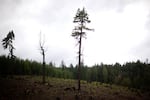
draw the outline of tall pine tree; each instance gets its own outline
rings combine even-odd
[[[78,58],[78,90],[80,90],[80,74],[81,72],[80,73],[81,67],[81,57],[82,53],[81,52],[82,38],[85,38],[86,34],[87,33],[83,30],[87,30],[89,31],[93,30],[88,28],[87,29],[86,24],[91,22],[88,17],[88,15],[86,11],[85,12],[85,8],[81,9],[83,10],[79,9],[78,8],[76,15],[75,15],[73,23],[77,23],[77,27],[76,25],[74,29],[73,28],[72,36],[75,37],[75,38],[77,41],[79,45]]]

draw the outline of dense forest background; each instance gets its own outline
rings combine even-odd
[[[126,86],[130,88],[135,88],[149,91],[150,89],[150,64],[143,62],[139,61],[133,62],[128,62],[122,65],[118,63],[110,65],[104,64],[98,64],[91,66],[86,66],[82,64],[81,69],[81,80],[86,80],[87,82],[91,82],[95,81],[103,83],[114,84],[119,85]],[[6,77],[8,75],[42,75],[42,63],[30,60],[24,60],[19,58],[11,59],[10,58],[3,55],[4,56],[0,56],[0,74],[2,77]],[[63,61],[59,67],[55,65],[55,64],[51,62],[48,64],[46,64],[46,76],[53,77],[68,79],[77,79],[77,67],[79,66],[74,66],[71,64],[68,66],[67,67]]]

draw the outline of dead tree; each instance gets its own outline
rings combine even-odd
[[[42,70],[42,82],[45,83],[45,50],[44,43],[45,45],[45,41],[44,38],[42,42],[41,32],[40,34],[40,41],[39,39],[40,51],[42,52],[40,52],[43,57],[43,60],[42,67],[43,65]]]

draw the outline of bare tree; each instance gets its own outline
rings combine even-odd
[[[43,57],[43,62],[42,75],[42,82],[45,83],[45,53],[46,51],[44,46],[45,42],[45,41],[44,37],[43,40],[40,32],[40,41],[39,39],[40,52]]]
[[[90,31],[94,29],[90,29],[86,27],[86,24],[91,22],[88,17],[88,15],[84,8],[82,10],[78,9],[76,15],[75,15],[73,23],[77,23],[79,25],[74,27],[76,28],[73,29],[72,36],[76,38],[74,39],[77,39],[79,45],[78,58],[79,62],[78,60],[78,90],[80,90],[80,74],[81,60],[81,54],[82,56],[81,50],[82,38],[85,38],[86,36],[86,32],[83,31],[85,30]]]

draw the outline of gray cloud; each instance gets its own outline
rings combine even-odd
[[[145,3],[149,8],[149,0],[84,0],[86,1],[78,0],[0,0],[0,40],[5,37],[8,32],[13,29],[16,35],[15,45],[16,47],[16,52],[15,50],[16,55],[22,58],[36,59],[36,60],[40,61],[40,56],[38,49],[38,37],[40,30],[47,36],[46,41],[48,49],[47,54],[47,62],[51,61],[51,60],[57,63],[59,63],[64,59],[68,64],[72,62],[75,63],[76,61],[76,54],[77,48],[74,48],[75,42],[74,44],[74,39],[70,36],[72,29],[74,25],[72,22],[74,16],[76,12],[77,8],[84,6],[86,7],[89,12],[90,17],[91,16],[95,16],[92,18],[97,18],[95,17],[99,15],[94,15],[94,13],[97,14],[101,11],[115,10],[117,12],[123,12],[125,7],[130,4],[139,3],[137,2]],[[138,57],[139,57],[143,55],[143,57],[150,57],[149,48],[150,40],[149,42],[150,35],[148,35],[144,42],[140,44],[136,47],[136,51],[134,50],[130,52],[134,54],[134,55],[138,55]],[[150,32],[150,16],[148,16],[147,24],[146,25],[148,32]],[[0,45],[0,54],[7,54],[8,52],[3,50],[2,45]],[[98,24],[95,19],[90,19],[93,21],[96,21],[91,23],[96,23]],[[95,30],[97,31],[100,26],[97,25]],[[36,39],[33,42],[32,38]],[[70,43],[65,41],[70,41]],[[95,49],[97,48],[93,48],[93,50]],[[144,52],[139,52],[142,51]]]
[[[87,4],[89,8],[93,10],[93,11],[98,9],[101,10],[105,10],[116,9],[116,11],[122,12],[125,6],[129,4],[136,3],[136,2],[145,1],[143,0],[88,0],[87,2],[89,3]]]

